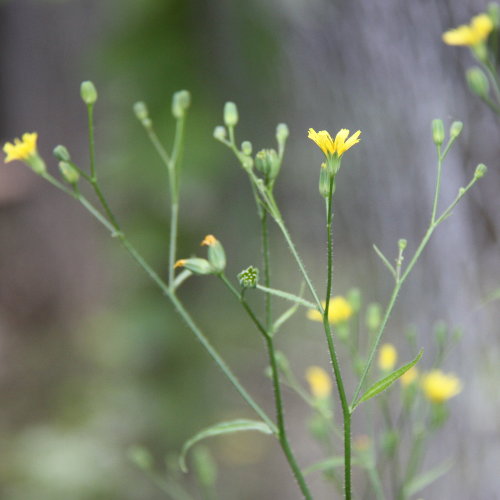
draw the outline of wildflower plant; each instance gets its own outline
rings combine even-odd
[[[407,335],[410,356],[399,356],[395,345],[382,342],[388,322],[400,292],[434,232],[451,214],[455,207],[487,170],[481,163],[466,186],[460,188],[451,203],[442,211],[438,211],[444,160],[460,134],[462,123],[452,123],[447,139],[443,122],[435,119],[432,125],[432,136],[437,152],[436,183],[427,229],[412,255],[406,255],[407,240],[401,238],[395,246],[395,259],[388,258],[377,246],[373,247],[393,281],[393,289],[384,309],[377,303],[364,304],[361,292],[354,288],[343,296],[334,294],[333,271],[333,225],[334,197],[346,153],[360,142],[360,130],[351,135],[347,129],[341,129],[333,138],[329,132],[309,129],[308,136],[322,151],[326,161],[319,165],[319,190],[326,207],[325,233],[327,252],[324,290],[321,294],[311,278],[289,231],[273,190],[282,170],[289,129],[284,123],[276,127],[276,145],[254,152],[248,139],[237,145],[236,132],[239,116],[237,106],[229,101],[223,108],[223,124],[215,128],[214,137],[232,153],[249,181],[260,223],[262,258],[260,268],[250,265],[235,277],[226,276],[226,264],[232,253],[212,234],[201,240],[201,256],[178,258],[177,247],[180,195],[179,173],[187,115],[191,102],[190,93],[184,90],[175,93],[172,100],[172,114],[176,125],[172,149],[168,150],[157,135],[146,104],[139,102],[134,105],[134,112],[158,154],[169,179],[170,202],[169,252],[164,274],[153,269],[126,235],[110,205],[99,180],[95,156],[93,114],[98,95],[91,81],[81,85],[81,97],[87,109],[89,137],[89,168],[82,167],[61,144],[53,150],[60,170],[59,178],[52,174],[36,151],[37,134],[28,134],[4,146],[7,162],[18,160],[30,166],[34,172],[82,205],[120,244],[158,287],[256,416],[218,423],[204,429],[187,441],[180,452],[179,467],[185,471],[189,462],[194,464],[200,489],[213,499],[217,471],[207,449],[199,446],[200,441],[216,436],[245,431],[261,432],[274,438],[281,448],[303,498],[314,499],[307,475],[318,470],[348,500],[353,499],[352,468],[355,464],[365,471],[369,489],[377,500],[387,498],[386,483],[390,484],[396,499],[406,499],[447,470],[446,466],[419,477],[428,418],[432,420],[432,430],[438,430],[447,418],[446,401],[460,392],[461,384],[457,377],[440,371],[450,339],[442,328],[436,338],[439,356],[434,364],[416,368],[422,356],[415,335]],[[195,321],[179,296],[180,285],[195,275],[219,280],[250,319],[264,343],[269,366],[268,372],[273,390],[274,418],[257,402]],[[301,307],[305,316],[323,330],[331,367],[311,366],[302,378],[296,375],[285,354],[277,349],[277,335]],[[325,457],[310,465],[300,464],[293,450],[287,428],[282,390],[285,385],[293,390],[312,410],[307,429],[324,447]],[[270,223],[282,236],[303,279],[303,286],[295,293],[271,286]],[[129,457],[142,469],[172,498],[192,498],[170,471],[166,476],[154,472],[154,462],[147,450],[133,447]],[[374,432],[369,425],[353,441],[352,420],[354,412],[363,414],[364,403],[376,396],[383,419],[383,432]],[[399,396],[400,415],[396,420],[390,411],[389,396]],[[263,300],[261,312],[247,300],[249,294],[260,295]],[[350,393],[346,385],[346,371],[357,378],[356,388]],[[86,188],[95,194],[98,204],[93,204],[84,192]],[[289,305],[278,315],[277,300]],[[448,37],[456,42],[467,30],[461,29],[460,33]],[[407,440],[408,455],[404,457],[403,439]],[[340,412],[334,411],[335,400],[340,401]],[[339,356],[341,345],[346,354],[344,360]],[[406,359],[398,366],[399,357]],[[187,461],[191,449],[193,458]]]

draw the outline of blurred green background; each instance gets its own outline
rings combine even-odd
[[[318,285],[323,281],[323,206],[316,189],[321,153],[306,137],[307,128],[363,130],[361,144],[348,153],[336,195],[335,293],[346,293],[351,286],[363,288],[365,300],[386,303],[392,282],[370,247],[375,243],[392,257],[398,237],[408,238],[410,253],[427,226],[434,183],[435,155],[429,127],[434,117],[465,122],[464,133],[446,165],[442,197],[450,201],[482,161],[490,167],[487,177],[439,231],[409,282],[389,326],[388,337],[409,360],[401,332],[408,323],[416,324],[421,345],[432,353],[432,327],[440,319],[464,330],[464,339],[445,364],[465,381],[463,394],[452,402],[453,417],[442,437],[445,444],[428,450],[428,464],[458,453],[455,469],[426,492],[429,498],[497,498],[500,459],[498,301],[484,304],[485,297],[500,286],[498,120],[466,89],[463,72],[472,62],[467,50],[443,46],[441,32],[462,23],[486,7],[486,2],[441,0],[402,3],[395,0],[253,0],[245,2],[225,0],[5,0],[0,3],[0,138],[4,141],[28,131],[39,131],[39,150],[49,160],[53,146],[65,143],[79,164],[86,164],[86,117],[78,92],[81,80],[93,80],[100,92],[95,115],[99,176],[127,233],[160,273],[167,273],[168,196],[166,173],[131,110],[135,100],[146,100],[160,137],[170,146],[173,130],[169,101],[173,92],[186,87],[192,94],[184,156],[179,257],[193,254],[206,233],[214,233],[225,245],[230,277],[251,264],[259,264],[258,224],[247,179],[228,151],[211,137],[215,126],[221,124],[224,101],[236,101],[240,111],[239,140],[251,140],[255,150],[273,146],[276,123],[287,122],[292,132],[276,194],[292,232]],[[158,468],[196,431],[216,421],[234,417],[254,417],[161,295],[123,251],[79,207],[18,165],[7,165],[0,172],[0,392],[3,403],[0,418],[0,498],[7,500],[110,499],[165,498],[152,482],[126,460],[129,446],[139,443],[152,449]],[[215,279],[192,278],[180,293],[196,319],[258,400],[272,412],[271,393],[266,383],[264,350],[256,332]],[[277,444],[266,438],[243,435],[209,443],[219,467],[221,499],[299,498]],[[328,365],[321,331],[301,314],[278,342],[302,374],[310,363]],[[320,457],[303,424],[308,413],[296,396],[286,393],[288,423],[301,463],[310,463]],[[276,230],[271,233],[275,286],[294,291],[300,278]],[[330,498],[320,477],[312,479],[319,498]]]

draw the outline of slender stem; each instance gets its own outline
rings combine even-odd
[[[220,278],[231,292],[239,301],[265,340],[271,369],[274,393],[277,426],[278,428],[278,437],[280,444],[301,491],[305,499],[312,500],[312,496],[310,492],[302,472],[297,463],[290,445],[286,429],[279,375],[279,371],[276,359],[276,352],[274,346],[272,335],[258,319],[253,311],[245,300],[242,294],[237,291],[224,274],[220,274]]]
[[[263,260],[264,280],[265,287],[269,288],[271,283],[270,272],[270,254],[269,243],[268,220],[268,215],[267,211],[263,209],[260,216],[261,228],[261,243]],[[265,297],[265,322],[267,330],[270,331],[272,326],[272,313],[271,294],[266,290]]]
[[[318,307],[314,303],[307,301],[296,295],[286,292],[272,288],[265,287],[257,284],[256,288],[268,294],[271,294],[276,296],[290,301],[295,303],[312,309],[316,309]]]
[[[440,191],[441,182],[442,164],[442,158],[439,144],[437,147],[438,162],[437,165],[437,172],[436,187],[435,189],[433,205],[431,219],[431,225],[434,224],[436,216],[438,202]]]
[[[169,287],[173,289],[175,281],[175,270],[174,268],[176,260],[177,244],[178,217],[179,211],[179,205],[177,201],[172,201],[171,204],[170,232],[169,245],[168,268],[168,279]]]
[[[337,387],[342,409],[344,425],[344,477],[345,499],[350,500],[352,496],[351,487],[351,414],[347,399],[340,367],[329,320],[330,299],[332,290],[333,272],[333,232],[332,228],[333,214],[332,204],[333,202],[333,187],[334,183],[332,178],[330,185],[330,191],[327,200],[327,219],[326,223],[327,235],[327,279],[325,303],[325,307],[323,315],[323,324]]]
[[[92,179],[96,179],[95,162],[95,144],[94,135],[93,112],[93,103],[87,105],[88,127],[89,145],[90,167],[90,175]]]

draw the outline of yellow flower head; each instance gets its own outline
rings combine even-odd
[[[341,323],[347,321],[352,316],[353,312],[352,306],[350,304],[343,296],[336,296],[330,299],[328,315],[330,323],[335,324]],[[323,321],[323,316],[318,310],[310,309],[307,314],[308,319],[321,322]],[[323,307],[325,307],[327,303],[322,302]]]
[[[322,368],[318,366],[312,366],[307,369],[306,374],[306,379],[309,384],[311,392],[315,398],[322,399],[328,397],[331,393],[332,387],[332,383],[330,378],[326,371]]]
[[[419,375],[419,371],[417,367],[413,366],[400,377],[400,382],[403,387],[407,387],[409,386],[414,382],[415,382]]]
[[[339,158],[349,149],[360,141],[359,136],[361,133],[360,129],[349,138],[349,129],[341,129],[333,140],[329,133],[325,130],[317,132],[314,129],[310,128],[308,132],[308,137],[316,143],[327,157],[335,155]]]
[[[7,163],[16,160],[24,161],[33,156],[37,155],[37,146],[36,146],[38,134],[36,133],[24,133],[22,139],[15,138],[13,143],[6,143],[3,148],[4,153],[6,154],[5,163]]]
[[[201,246],[212,246],[216,244],[217,243],[217,239],[212,235],[210,234],[206,236],[205,237],[201,243]]]
[[[378,361],[378,365],[381,371],[389,371],[393,370],[396,364],[397,359],[398,355],[396,348],[391,343],[386,343],[381,346],[379,352]]]
[[[494,27],[492,20],[488,15],[483,13],[472,18],[469,25],[463,25],[445,32],[442,37],[444,42],[449,45],[475,46],[485,41]]]
[[[441,403],[453,397],[461,392],[462,385],[458,377],[452,374],[446,374],[439,370],[433,370],[423,376],[422,382],[422,386],[425,396],[432,402],[437,403]]]
[[[174,269],[176,268],[183,267],[185,266],[187,259],[179,259],[181,260],[177,260],[174,265]]]

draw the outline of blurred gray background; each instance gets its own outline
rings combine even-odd
[[[436,157],[430,126],[432,118],[464,121],[464,131],[443,167],[443,207],[472,176],[477,163],[484,162],[490,170],[436,233],[403,291],[386,333],[406,360],[412,356],[402,335],[408,324],[416,325],[419,345],[427,349],[422,366],[432,364],[434,324],[441,320],[464,330],[463,338],[445,361],[445,369],[461,376],[464,392],[450,403],[452,417],[437,441],[430,444],[425,462],[430,466],[454,456],[454,469],[422,494],[423,498],[500,499],[499,307],[487,298],[500,287],[500,179],[498,118],[467,89],[463,72],[474,63],[467,49],[444,46],[441,32],[467,21],[488,6],[482,1],[290,0],[236,2],[228,0],[4,0],[0,2],[0,138],[3,142],[30,130],[39,132],[39,150],[48,161],[55,144],[64,143],[78,162],[86,164],[86,115],[78,94],[81,80],[92,79],[100,91],[95,124],[100,178],[128,234],[159,271],[166,273],[168,202],[164,172],[130,108],[136,100],[145,99],[162,138],[171,139],[170,94],[183,87],[194,96],[187,131],[179,256],[192,254],[206,233],[213,233],[225,244],[231,276],[259,259],[258,223],[245,176],[228,151],[212,139],[213,128],[221,123],[223,102],[233,99],[240,108],[239,140],[252,140],[255,149],[273,146],[275,123],[286,122],[292,131],[276,193],[291,231],[317,284],[323,281],[325,251],[322,202],[316,190],[321,153],[307,138],[307,128],[362,130],[362,142],[346,154],[335,198],[335,293],[342,294],[353,286],[362,288],[365,302],[387,303],[392,279],[372,250],[373,242],[392,259],[396,255],[398,238],[407,238],[410,256],[427,228],[434,189]],[[164,498],[151,482],[126,461],[126,449],[135,442],[150,446],[161,465],[164,456],[179,449],[185,439],[212,422],[240,415],[254,418],[158,292],[114,242],[79,207],[16,163],[0,168],[0,393],[4,405],[0,417],[0,498],[7,500]],[[265,354],[255,331],[215,280],[193,278],[181,293],[202,326],[262,405],[272,412],[271,394],[264,382]],[[220,467],[220,498],[300,498],[276,444],[262,437],[243,436],[210,444]],[[310,363],[327,365],[327,354],[319,328],[300,315],[278,342],[302,374]],[[309,412],[294,395],[286,393],[288,423],[300,462],[308,464],[322,456],[310,439],[302,422]],[[295,291],[299,276],[278,233],[273,227],[274,286]],[[318,498],[333,498],[319,476],[311,479]],[[364,421],[356,422],[354,433],[363,433]]]

